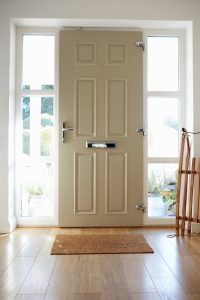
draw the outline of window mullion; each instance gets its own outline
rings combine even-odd
[[[20,91],[21,97],[26,97],[27,95],[27,97],[35,95],[36,96],[40,96],[44,97],[53,96],[55,95],[55,91],[53,90],[22,90]]]
[[[181,94],[180,92],[168,91],[147,91],[146,93],[147,97],[153,97],[168,98],[179,98]]]
[[[178,163],[179,160],[178,157],[159,157],[161,158],[157,157],[153,158],[155,157],[149,157],[147,160],[148,163]]]

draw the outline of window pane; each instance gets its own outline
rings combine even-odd
[[[54,89],[54,45],[55,41],[53,35],[23,35],[23,89],[29,90],[32,89],[39,89],[43,90],[50,89]]]
[[[148,157],[178,157],[178,139],[179,119],[178,98],[167,98],[149,97],[148,100]]]
[[[40,146],[41,156],[51,156],[53,151],[53,98],[51,97],[42,97],[41,100],[41,144]]]
[[[49,217],[53,216],[54,194],[54,167],[51,161],[46,160],[46,161],[27,160],[26,162],[24,159],[22,169],[22,190],[21,217]]]
[[[147,85],[148,91],[178,91],[178,44],[179,40],[178,37],[148,37],[148,59],[147,57],[148,62],[147,69],[148,67],[147,81]]]
[[[53,216],[54,192],[54,163],[53,165],[54,157],[54,97],[46,97],[32,96],[30,97],[22,97],[22,104],[23,132],[22,167],[22,192],[21,215],[24,217],[46,217]]]
[[[23,133],[23,153],[29,155],[30,153],[30,98],[28,97],[23,97],[22,102],[22,109]]]
[[[158,217],[175,216],[176,212],[176,187],[177,177],[178,171],[177,173],[178,165],[176,164],[149,164],[148,167],[148,217]]]

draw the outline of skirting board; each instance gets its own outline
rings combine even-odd
[[[14,229],[15,231],[17,224],[16,219],[17,218],[13,217],[11,219],[3,221],[0,220],[0,233],[11,233]]]

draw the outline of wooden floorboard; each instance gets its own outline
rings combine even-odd
[[[15,298],[15,300],[42,300],[44,299],[44,295],[39,295],[35,294],[29,295],[24,295],[20,294],[22,295],[17,295]]]
[[[9,235],[0,236],[0,300],[8,300],[16,299],[21,300],[102,300],[146,300],[169,299],[192,300],[200,300],[200,237],[196,236],[190,238],[186,237],[167,238],[168,234],[174,233],[173,229],[168,229],[98,228],[82,228],[70,229],[48,228],[32,229],[22,228]],[[56,234],[92,234],[94,233],[139,233],[143,234],[150,245],[154,250],[154,254],[117,254],[54,256],[49,255]]]

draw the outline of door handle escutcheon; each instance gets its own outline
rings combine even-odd
[[[74,128],[68,127],[66,127],[66,123],[64,122],[63,121],[62,130],[62,143],[66,143],[67,136],[67,132],[70,131],[74,131]]]

